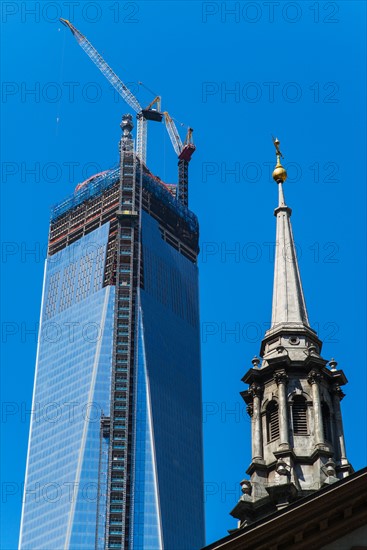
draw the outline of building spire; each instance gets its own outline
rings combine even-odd
[[[275,328],[281,325],[304,325],[309,326],[308,318],[304,296],[301,281],[290,219],[292,210],[286,205],[283,190],[283,184],[287,177],[287,173],[280,160],[283,156],[279,148],[280,142],[276,137],[273,141],[276,151],[277,162],[273,174],[273,179],[277,182],[278,186],[279,201],[274,213],[277,219],[276,224],[276,244],[273,294],[271,327]]]

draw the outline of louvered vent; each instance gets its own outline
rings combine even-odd
[[[308,435],[307,416],[307,404],[305,399],[301,396],[296,396],[293,401],[292,411],[293,415],[293,431],[294,435]]]
[[[267,408],[267,417],[268,439],[269,442],[279,438],[279,422],[278,405],[275,401],[271,401]]]

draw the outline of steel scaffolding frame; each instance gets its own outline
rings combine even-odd
[[[116,213],[118,224],[117,232],[116,293],[115,300],[113,361],[111,387],[110,442],[108,463],[107,504],[105,542],[105,550],[118,549],[128,550],[131,546],[131,530],[132,516],[131,488],[133,477],[134,440],[133,425],[135,381],[135,368],[137,349],[138,313],[137,309],[140,278],[140,249],[142,186],[142,169],[137,179],[136,163],[140,160],[134,155],[133,142],[130,132],[131,128],[127,123],[120,144],[120,168],[119,209]],[[132,121],[127,115],[124,120]]]

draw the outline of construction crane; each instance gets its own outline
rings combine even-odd
[[[186,206],[188,205],[188,166],[192,155],[196,148],[192,141],[192,128],[189,128],[183,144],[174,122],[167,111],[161,113],[161,97],[157,95],[146,108],[142,108],[138,100],[116,74],[83,34],[68,20],[60,18],[61,23],[69,28],[79,44],[89,57],[119,94],[126,102],[137,114],[137,144],[136,148],[137,154],[141,161],[146,165],[147,136],[147,120],[161,122],[164,116],[166,127],[173,147],[178,157],[178,183],[176,196],[177,200]]]
[[[164,111],[164,116],[166,127],[174,149],[178,157],[178,179],[177,200],[187,207],[188,205],[188,166],[192,156],[196,148],[192,140],[193,128],[188,128],[187,134],[184,143],[182,142],[174,122],[167,111]]]
[[[126,102],[137,114],[137,154],[142,162],[146,165],[147,133],[147,120],[151,120],[161,122],[163,118],[161,111],[161,99],[158,95],[146,108],[142,108],[137,99],[106,62],[84,35],[68,20],[60,18],[61,23],[68,27],[81,47],[109,82]],[[157,108],[153,109],[154,105]]]

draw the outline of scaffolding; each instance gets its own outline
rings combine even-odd
[[[121,123],[124,132],[120,144],[120,168],[119,203],[116,215],[118,221],[116,247],[117,256],[116,267],[116,280],[113,359],[111,390],[110,429],[110,442],[108,464],[106,529],[105,534],[105,550],[118,548],[126,550],[130,549],[132,517],[132,505],[133,453],[134,437],[132,428],[133,424],[135,383],[135,369],[137,342],[137,321],[138,295],[140,283],[141,225],[142,178],[137,176],[136,166],[139,161],[134,153],[132,140],[130,132],[132,128],[131,117],[127,114]]]
[[[105,547],[105,513],[107,498],[107,478],[108,452],[110,436],[110,417],[105,417],[103,412],[100,421],[100,434],[99,451],[98,474],[97,500],[96,517],[95,546],[95,550],[100,550]],[[107,445],[107,450],[105,447],[105,441]]]
[[[55,223],[62,216],[81,205],[85,205],[90,200],[101,196],[109,189],[119,182],[119,168],[115,168],[105,171],[89,179],[90,181],[85,185],[81,185],[80,189],[66,199],[51,208],[51,224]],[[198,231],[198,220],[195,214],[189,210],[187,206],[178,201],[172,194],[172,185],[166,184],[160,180],[147,169],[143,166],[143,188],[147,190],[155,196],[186,221],[192,231]],[[140,178],[140,170],[138,166],[137,174]],[[180,161],[181,164],[186,164],[186,161]]]

